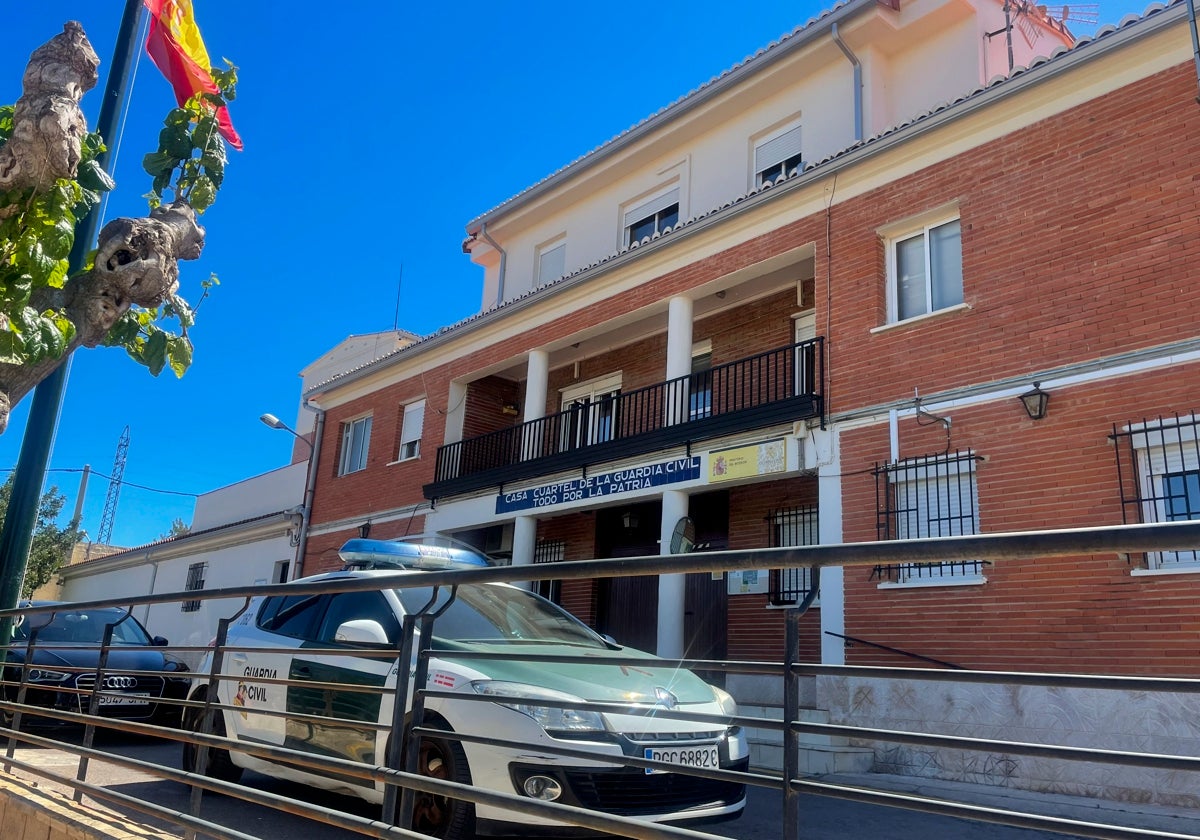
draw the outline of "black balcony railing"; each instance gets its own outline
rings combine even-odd
[[[581,401],[559,413],[491,433],[442,446],[437,451],[435,480],[424,487],[425,497],[433,499],[599,462],[649,452],[668,446],[708,439],[734,432],[820,416],[824,410],[821,395],[824,378],[823,339],[818,337],[633,391],[618,393],[593,401]]]

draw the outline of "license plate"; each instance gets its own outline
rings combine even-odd
[[[644,758],[664,762],[684,767],[711,769],[719,769],[719,759],[718,748],[716,744],[703,746],[669,747],[644,747]],[[646,768],[646,774],[660,773],[669,771]]]
[[[99,706],[146,705],[150,703],[150,697],[149,693],[129,693],[131,694],[109,695],[101,694],[99,697]]]

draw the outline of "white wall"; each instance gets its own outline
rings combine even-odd
[[[302,505],[307,467],[306,462],[298,462],[201,495],[197,500],[191,527],[192,533]]]

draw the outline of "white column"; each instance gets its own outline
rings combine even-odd
[[[537,520],[532,516],[517,516],[514,520],[514,526],[511,564],[515,566],[533,564],[536,544]],[[530,588],[529,583],[519,583],[515,584],[524,588]]]
[[[693,301],[689,298],[676,296],[670,299],[668,314],[668,330],[666,354],[666,379],[671,380],[691,374],[692,352]],[[676,386],[668,390],[665,422],[670,425],[686,421],[688,416],[687,408],[688,398],[686,380],[681,386]]]
[[[524,421],[527,422],[545,417],[548,383],[549,361],[548,352],[544,350],[531,350],[528,357],[524,412]]]
[[[686,578],[684,574],[659,575],[659,587],[657,651],[658,655],[670,658],[681,658],[684,654],[685,635],[684,628]],[[688,514],[688,493],[676,490],[665,490],[662,499],[662,520],[660,530],[660,555],[670,555],[670,543],[675,526],[679,519]]]
[[[523,418],[525,423],[540,419],[545,416],[548,385],[549,356],[546,350],[532,350],[528,355],[524,411]],[[542,456],[541,444],[542,436],[535,427],[526,427],[525,432],[526,437],[522,442],[522,458],[527,460]]]
[[[840,450],[837,433],[834,429],[824,430],[814,428],[810,431],[818,465],[819,542],[824,546],[843,543],[843,522]],[[821,663],[829,665],[845,665],[844,640],[836,636],[827,635],[826,631],[839,634],[845,634],[844,567],[824,567],[820,575]]]

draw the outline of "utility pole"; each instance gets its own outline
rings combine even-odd
[[[36,387],[15,472],[11,499],[0,537],[0,609],[13,608],[17,603],[30,549],[45,474],[61,408],[69,364],[68,358]],[[126,0],[96,129],[104,139],[107,149],[96,158],[101,166],[107,169],[117,139],[119,116],[126,94],[136,48],[136,39],[142,11],[142,0]],[[100,208],[94,207],[76,227],[74,244],[69,257],[69,273],[74,274],[82,269],[87,254],[96,241],[100,220]]]

